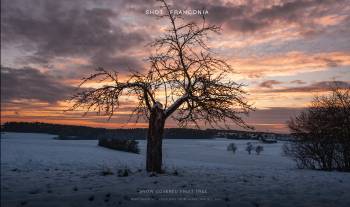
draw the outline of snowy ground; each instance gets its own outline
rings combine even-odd
[[[97,146],[97,141],[75,140],[54,140],[55,135],[12,133],[3,133],[1,137],[1,206],[73,206],[171,206],[242,206],[258,207],[269,206],[350,206],[350,173],[314,171],[296,169],[294,163],[288,158],[281,156],[281,147],[283,143],[271,144],[259,144],[264,146],[264,150],[259,156],[254,153],[249,155],[244,151],[247,140],[229,140],[225,139],[207,140],[164,140],[164,163],[167,173],[162,175],[151,176],[144,171],[145,153],[145,141],[140,141],[141,155],[115,151]],[[233,141],[238,147],[238,151],[234,155],[226,150],[227,145]],[[125,168],[131,169],[131,173],[126,177],[118,177],[118,170]],[[178,175],[174,174],[177,170]]]

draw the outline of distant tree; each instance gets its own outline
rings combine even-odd
[[[340,88],[335,81],[335,84],[329,96],[316,96],[312,102],[310,107],[294,118],[289,121],[289,127],[292,133],[296,141],[284,146],[284,152],[295,160],[299,168],[308,168],[328,170],[337,169],[339,170],[350,171],[350,88]]]
[[[230,143],[227,148],[227,151],[232,151],[233,153],[234,155],[237,149],[236,145],[234,144],[236,143]]]
[[[212,32],[219,33],[220,27],[213,25],[207,25],[204,17],[201,25],[194,22],[184,22],[184,18],[172,12],[165,0],[160,0],[166,12],[159,18],[167,18],[170,23],[170,27],[166,29],[163,35],[149,45],[155,49],[155,54],[149,57],[150,69],[144,72],[133,72],[126,81],[120,81],[117,71],[113,73],[100,68],[95,74],[83,79],[82,84],[95,79],[101,78],[107,84],[101,87],[89,89],[76,94],[73,99],[75,103],[73,109],[81,108],[103,112],[111,117],[120,105],[120,96],[125,95],[136,97],[139,105],[133,110],[136,115],[146,117],[149,124],[148,128],[146,169],[150,172],[162,172],[162,143],[165,121],[170,117],[178,121],[179,125],[184,127],[191,123],[198,127],[200,121],[210,125],[219,125],[229,121],[246,128],[248,127],[240,115],[248,113],[251,109],[245,98],[246,92],[242,89],[243,85],[230,80],[229,76],[233,71],[230,65],[225,61],[215,57],[205,42],[208,34]]]
[[[255,149],[257,155],[261,155],[259,154],[264,150],[263,146],[258,145]]]
[[[254,145],[253,147],[252,143],[248,142],[246,148],[246,150],[249,154],[250,155],[252,150],[254,150]]]

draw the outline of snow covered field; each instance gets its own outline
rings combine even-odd
[[[99,147],[96,140],[54,140],[55,135],[14,133],[3,133],[1,137],[1,206],[112,206],[186,206],[248,206],[252,207],[275,206],[350,206],[350,173],[314,171],[296,169],[293,161],[281,155],[282,142],[275,144],[267,144],[255,143],[264,146],[264,150],[259,156],[254,153],[250,156],[245,150],[247,140],[229,140],[225,139],[207,140],[164,140],[163,152],[164,164],[167,172],[163,175],[151,176],[144,171],[145,155],[145,141],[140,141],[141,154],[126,153]],[[227,145],[232,142],[236,144],[238,149],[235,155],[226,150]],[[118,177],[118,171],[125,168],[132,170],[127,177]]]

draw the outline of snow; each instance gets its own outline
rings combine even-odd
[[[97,140],[59,140],[53,139],[56,135],[20,133],[3,133],[1,137],[1,206],[156,206],[265,206],[350,206],[350,173],[315,171],[297,169],[293,161],[281,154],[282,141],[275,144],[263,144],[253,140],[230,140],[226,139],[204,140],[164,140],[163,150],[165,174],[152,176],[144,171],[145,165],[145,150],[146,144],[145,140],[140,140],[141,155],[117,151],[97,146]],[[264,147],[264,151],[259,155],[254,152],[250,156],[245,150],[246,142],[252,142],[255,146],[260,145]],[[132,172],[126,177],[118,177],[118,170],[129,168]],[[227,150],[228,143],[235,143],[237,150],[235,154]],[[113,175],[102,175],[104,171],[112,172]],[[174,175],[175,170],[179,175]]]

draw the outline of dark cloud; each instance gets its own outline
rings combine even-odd
[[[290,131],[289,130],[287,125],[287,121],[292,117],[294,117],[306,108],[297,107],[293,108],[294,107],[269,107],[271,108],[257,109],[250,113],[249,117],[245,119],[247,123],[253,126],[254,126],[257,131],[269,131],[285,133]]]
[[[265,81],[259,84],[260,87],[267,88],[273,88],[273,85],[280,84],[282,84],[282,82],[275,80],[268,80],[266,81]]]
[[[267,124],[282,124],[287,122],[285,121],[289,120],[289,118],[294,116],[300,113],[304,108],[281,107],[280,107],[273,107],[269,108],[263,109],[258,109],[250,113],[249,117],[247,118],[249,122],[252,122],[260,124],[266,123]]]
[[[118,22],[118,13],[109,8],[87,8],[88,3],[83,4],[73,4],[68,1],[31,1],[32,3],[37,2],[34,7],[25,1],[6,1],[3,6],[1,17],[2,42],[6,44],[19,44],[24,48],[33,53],[25,58],[26,63],[48,64],[53,59],[57,57],[83,57],[90,58],[93,65],[108,65],[112,62],[118,64],[118,60],[126,61],[121,58],[113,58],[118,54],[122,54],[128,51],[128,49],[141,45],[148,38],[147,34],[142,31],[128,31]],[[101,58],[102,53],[106,58]]]
[[[333,88],[337,87],[338,88],[350,88],[350,82],[340,81],[320,81],[322,82],[318,82],[308,85],[309,86],[297,87],[293,87],[289,88],[272,90],[272,92],[306,92],[325,91],[329,91]]]
[[[58,81],[52,77],[33,68],[28,68],[16,69],[5,67],[1,67],[1,102],[5,103],[21,99],[34,99],[45,102],[52,103],[68,98],[70,94],[74,93],[74,88],[63,84]]]
[[[249,8],[245,5],[235,5],[231,3],[227,3],[220,1],[211,2],[207,1],[188,1],[185,3],[182,2],[178,4],[175,3],[174,7],[181,7],[185,8],[188,7],[192,9],[201,9],[205,8],[209,11],[209,15],[205,16],[213,23],[219,23],[217,24],[223,23],[223,21],[227,20],[233,17],[239,17],[243,15]]]
[[[133,70],[139,70],[143,69],[143,66],[141,60],[137,58],[129,56],[126,54],[119,55],[114,57],[103,52],[95,55],[91,57],[91,63],[95,68],[98,67],[102,67],[107,69],[111,69],[119,71],[124,70],[124,71]]]

